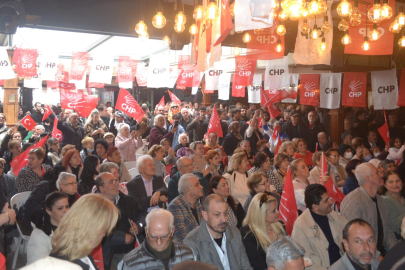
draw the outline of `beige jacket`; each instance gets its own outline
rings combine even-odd
[[[309,209],[306,209],[295,221],[291,237],[301,245],[305,250],[305,256],[311,258],[313,263],[311,267],[306,268],[306,270],[323,270],[329,268],[330,264],[328,250],[329,242],[324,234],[312,217]],[[344,253],[342,242],[343,242],[343,230],[347,222],[348,221],[334,211],[333,211],[327,215],[334,241],[339,246],[341,257]]]

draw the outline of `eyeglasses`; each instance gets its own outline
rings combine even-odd
[[[149,234],[147,234],[147,238],[148,237],[150,241],[157,242],[159,240],[161,240],[163,242],[168,242],[166,241],[170,240],[172,234],[170,233],[159,237],[158,236],[154,236]]]
[[[174,108],[178,108],[178,106],[172,106],[171,108],[176,109]]]
[[[74,186],[72,185],[77,185],[78,183],[76,181],[74,182],[64,184],[64,186],[68,186],[70,185]]]

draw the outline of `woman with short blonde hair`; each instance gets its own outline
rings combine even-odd
[[[279,149],[278,153],[281,153],[286,155],[290,158],[294,155],[295,151],[293,143],[290,141],[286,141],[282,143]]]
[[[118,208],[110,201],[97,194],[88,194],[81,197],[70,209],[62,219],[57,229],[54,233],[51,240],[52,250],[50,256],[69,261],[82,267],[90,267],[90,269],[98,269],[95,264],[90,254],[101,242],[104,236],[110,234],[115,227],[117,223],[119,212]]]

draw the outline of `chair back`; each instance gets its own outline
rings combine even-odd
[[[124,163],[127,169],[129,170],[133,168],[136,168],[137,162],[135,161],[129,161]]]
[[[21,206],[25,204],[26,201],[31,193],[31,191],[25,191],[27,192],[22,192],[14,195],[11,199],[10,204],[11,202],[11,206],[13,209],[15,205],[16,207],[16,209],[19,210]]]
[[[137,168],[133,168],[128,171],[131,177],[131,179],[140,174],[138,169]]]

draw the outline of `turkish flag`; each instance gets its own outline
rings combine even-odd
[[[342,91],[342,106],[353,107],[366,107],[366,96],[367,76],[367,72],[345,72],[344,75]]]
[[[299,84],[300,92],[300,104],[312,106],[319,106],[319,81],[320,77],[319,74],[301,74],[300,77],[300,86]]]
[[[271,118],[273,119],[279,116],[280,115],[280,111],[278,109],[275,105],[275,103],[271,103],[266,105],[269,111],[270,117]]]
[[[14,174],[17,176],[20,170],[28,164],[28,153],[29,153],[31,149],[41,147],[43,147],[47,140],[49,135],[47,135],[35,144],[27,149],[16,157],[17,158],[14,158],[10,165]]]
[[[59,82],[59,84],[58,84],[60,89],[73,90],[77,89],[76,88],[76,84],[74,83]]]
[[[285,180],[283,191],[281,197],[279,209],[279,218],[284,222],[286,229],[287,235],[291,235],[293,228],[294,223],[298,216],[297,204],[296,202],[290,167],[289,166]]]
[[[74,110],[82,117],[88,117],[92,111],[97,105],[98,104],[94,102],[94,97],[87,95],[85,96],[82,91],[74,92],[73,92],[69,90],[61,89],[60,92],[60,97],[61,107],[64,109],[70,109]]]
[[[144,112],[140,106],[137,102],[128,91],[122,88],[121,87],[116,104],[115,109],[122,111],[126,114],[132,117],[139,122],[141,122],[144,115]]]
[[[222,43],[222,42],[229,34],[234,27],[230,13],[229,8],[229,0],[221,0],[220,3],[220,15],[221,13],[220,21],[216,23],[220,23],[220,31],[221,31],[220,35],[214,42],[213,46],[216,46]]]
[[[253,82],[253,78],[256,67],[257,59],[257,55],[246,55],[244,56],[235,56],[235,72],[234,81],[236,81],[238,85],[248,86],[252,85]]]
[[[181,102],[172,92],[168,90],[169,95],[171,99],[171,101],[177,103],[179,107],[180,110],[181,108]]]
[[[20,122],[27,130],[32,131],[37,124],[30,115],[26,115]]]
[[[272,134],[272,140],[276,140],[278,133],[278,125],[275,125],[275,127]]]
[[[130,82],[134,81],[138,63],[140,61],[132,59],[130,56],[119,56],[118,63],[116,79],[116,82]]]
[[[59,118],[55,117],[53,128],[51,136],[54,138],[57,138],[59,142],[61,142],[63,137],[62,133],[58,128],[57,130],[58,119]]]
[[[72,58],[70,70],[70,75],[69,79],[72,80],[82,80],[87,68],[90,57],[90,54],[87,52],[75,52],[72,54]]]
[[[400,81],[398,93],[398,95],[397,106],[401,106],[404,107],[405,105],[405,68],[404,68],[401,70]]]
[[[207,136],[211,133],[213,132],[217,134],[217,137],[223,137],[223,133],[219,116],[215,104],[214,106],[211,117],[208,127]]]
[[[37,76],[37,63],[36,65],[38,53],[36,49],[18,49],[18,50],[14,52],[18,54],[15,59],[17,61],[16,64],[16,69],[18,77],[33,77]]]
[[[386,144],[387,146],[390,140],[390,136],[389,132],[387,119],[386,116],[385,109],[383,109],[384,113],[384,117],[385,121],[383,125],[382,126],[378,128],[378,130],[381,136]]]
[[[50,106],[48,105],[46,105],[45,110],[42,121],[45,121],[49,116],[50,115],[53,113],[54,113]]]
[[[279,102],[283,100],[283,99],[290,98],[291,98],[291,96],[286,89],[284,89],[280,91],[275,95],[267,102],[270,104],[274,104],[275,102]]]
[[[161,107],[165,107],[165,100],[163,95],[162,98],[158,104],[155,109],[155,114],[156,116],[157,112],[158,107],[163,106]]]
[[[276,47],[278,43],[279,36],[277,34],[276,29],[279,23],[278,19],[273,21],[273,26],[269,28],[265,28],[261,34],[255,34],[253,30],[250,30],[249,33],[253,39],[247,44],[247,48],[249,53],[255,53],[257,56],[257,60],[268,60],[279,59],[284,57],[284,36],[281,36],[280,38],[283,49],[279,52],[276,51]]]

